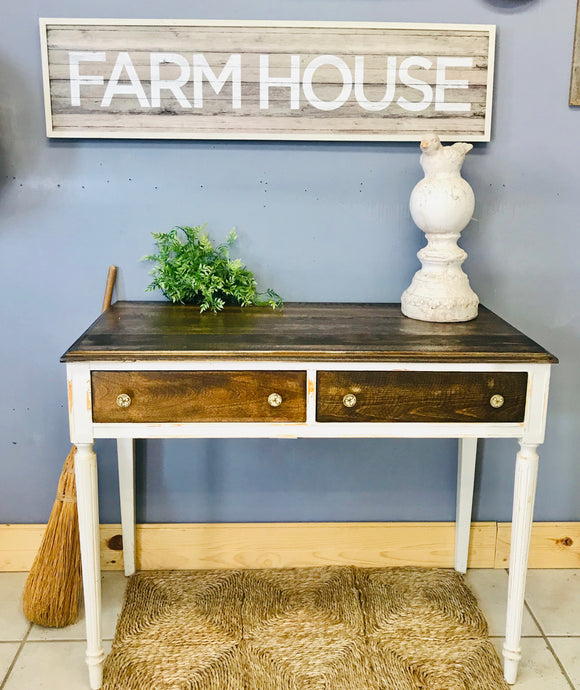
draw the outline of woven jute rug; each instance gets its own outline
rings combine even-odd
[[[129,582],[112,649],[105,663],[104,690],[507,690],[498,657],[487,635],[487,623],[462,577],[453,571],[412,568],[359,569],[352,566],[292,569],[147,572],[134,575]]]

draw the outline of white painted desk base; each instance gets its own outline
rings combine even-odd
[[[477,446],[477,438],[459,439],[457,498],[455,541],[455,570],[465,574],[467,567],[473,497],[473,493]],[[133,439],[117,439],[118,468],[123,542],[124,572],[127,577],[135,573],[135,481],[134,476],[135,460]]]
[[[127,575],[135,570],[134,539],[134,438],[209,437],[271,438],[304,437],[416,437],[454,437],[459,439],[455,569],[464,573],[467,565],[475,464],[478,437],[510,437],[519,439],[520,447],[516,460],[509,581],[504,649],[504,675],[508,683],[515,684],[519,660],[525,586],[538,464],[537,446],[543,442],[549,385],[550,364],[453,364],[355,363],[251,362],[138,361],[134,362],[87,362],[67,364],[70,395],[71,440],[78,448],[75,462],[87,633],[87,660],[91,690],[98,690],[102,685],[102,665],[104,660],[100,624],[100,583],[97,469],[93,443],[95,438],[117,438],[125,565]],[[97,424],[92,422],[90,375],[96,369],[186,370],[306,369],[308,376],[307,418],[305,423],[295,424],[224,423],[206,424]],[[341,368],[350,370],[493,371],[526,371],[529,376],[524,423],[388,423],[319,423],[315,421],[316,399],[316,370]]]

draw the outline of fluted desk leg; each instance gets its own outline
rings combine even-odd
[[[87,641],[86,661],[89,669],[90,690],[99,690],[102,685],[102,670],[105,656],[101,639],[101,596],[98,499],[97,460],[92,444],[77,444],[77,452],[75,458],[75,468],[79,522]]]
[[[521,656],[520,643],[527,569],[537,477],[538,463],[537,445],[526,444],[520,440],[520,450],[517,455],[515,475],[509,577],[505,643],[503,647],[504,665],[504,676],[509,685],[516,682],[518,666]]]

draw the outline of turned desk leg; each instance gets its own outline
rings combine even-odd
[[[75,456],[75,470],[80,538],[87,639],[86,661],[89,669],[90,690],[99,690],[102,685],[102,669],[105,656],[101,639],[101,596],[99,530],[97,467],[97,459],[92,444],[77,444],[77,452]]]
[[[134,440],[130,438],[117,439],[118,470],[119,480],[121,515],[123,544],[124,570],[126,576],[132,575],[135,571],[135,510],[134,457]]]
[[[455,531],[455,570],[461,573],[466,573],[467,567],[472,511],[477,444],[477,438],[459,439],[458,458],[457,491],[456,524]]]
[[[517,455],[516,461],[511,539],[506,629],[505,643],[503,647],[504,665],[504,676],[509,685],[516,682],[518,666],[521,655],[520,643],[527,569],[537,477],[538,462],[537,445],[526,444],[520,440],[520,450]]]

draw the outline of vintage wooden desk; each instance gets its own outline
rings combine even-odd
[[[134,569],[133,438],[316,437],[450,437],[459,439],[455,569],[466,570],[477,439],[483,437],[517,437],[520,446],[516,461],[504,669],[507,682],[515,683],[520,652],[520,639],[529,544],[538,463],[537,446],[543,442],[551,365],[557,361],[552,355],[482,306],[477,320],[458,324],[427,323],[403,318],[398,304],[288,304],[283,311],[260,308],[229,308],[218,314],[200,314],[197,308],[158,302],[117,302],[96,321],[61,358],[67,365],[71,441],[77,445],[76,468],[87,634],[87,657],[91,689],[101,688],[104,655],[100,629],[100,581],[97,476],[97,459],[92,446],[95,438],[118,439],[123,532],[127,573]]]

